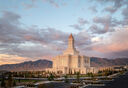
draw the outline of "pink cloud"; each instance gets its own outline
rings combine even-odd
[[[22,57],[15,55],[4,54],[0,54],[0,65],[5,64],[12,64],[26,61],[30,60],[31,58]]]
[[[93,49],[93,50],[104,53],[117,52],[121,51],[128,50],[128,28],[122,28],[124,29],[120,28],[122,29],[117,29],[116,31],[111,33],[111,35],[109,35],[102,40],[101,40],[99,44],[97,44],[92,47]]]

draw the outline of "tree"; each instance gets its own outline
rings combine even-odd
[[[64,77],[65,79],[65,83],[68,83],[68,76],[66,75]]]
[[[50,81],[54,80],[54,74],[53,76],[52,72],[48,78],[49,82]]]
[[[18,81],[20,84],[21,81],[19,77]]]
[[[13,82],[13,86],[16,86],[16,81],[14,80]]]
[[[12,87],[13,83],[12,75],[13,74],[9,73],[8,80],[8,87]]]
[[[93,73],[87,73],[87,76],[90,77],[94,77]]]
[[[5,79],[4,75],[2,75],[1,86],[1,87],[5,87],[6,86]]]
[[[76,76],[77,74],[77,81],[79,84],[80,80],[80,72],[77,72]]]

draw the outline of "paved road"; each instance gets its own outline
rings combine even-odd
[[[106,86],[98,87],[93,87],[89,86],[91,87],[85,87],[88,88],[128,88],[128,72],[124,75],[122,75],[114,79],[114,81],[107,83]]]

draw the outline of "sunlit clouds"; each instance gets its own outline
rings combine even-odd
[[[0,0],[0,57],[0,64],[8,64],[17,63],[25,61],[41,59],[47,59],[52,60],[52,57],[62,53],[66,49],[68,40],[68,36],[72,33],[75,39],[75,45],[78,50],[84,55],[89,56],[109,58],[111,59],[121,57],[128,57],[128,4],[128,0],[71,0],[67,1],[63,0],[5,0]]]
[[[30,58],[21,57],[16,55],[12,55],[4,54],[0,54],[0,64],[12,64],[21,62],[28,61]]]

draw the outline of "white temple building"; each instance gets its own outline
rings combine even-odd
[[[90,67],[90,57],[89,57],[82,55],[79,54],[79,51],[77,51],[74,45],[74,39],[72,35],[72,33],[69,37],[68,42],[68,48],[64,51],[62,55],[59,55],[55,57],[51,60],[53,60],[53,67],[51,68],[46,69],[46,71],[58,73],[56,74],[74,74],[76,72],[80,72],[80,74],[85,74],[89,72],[95,73],[97,71],[92,67]]]

